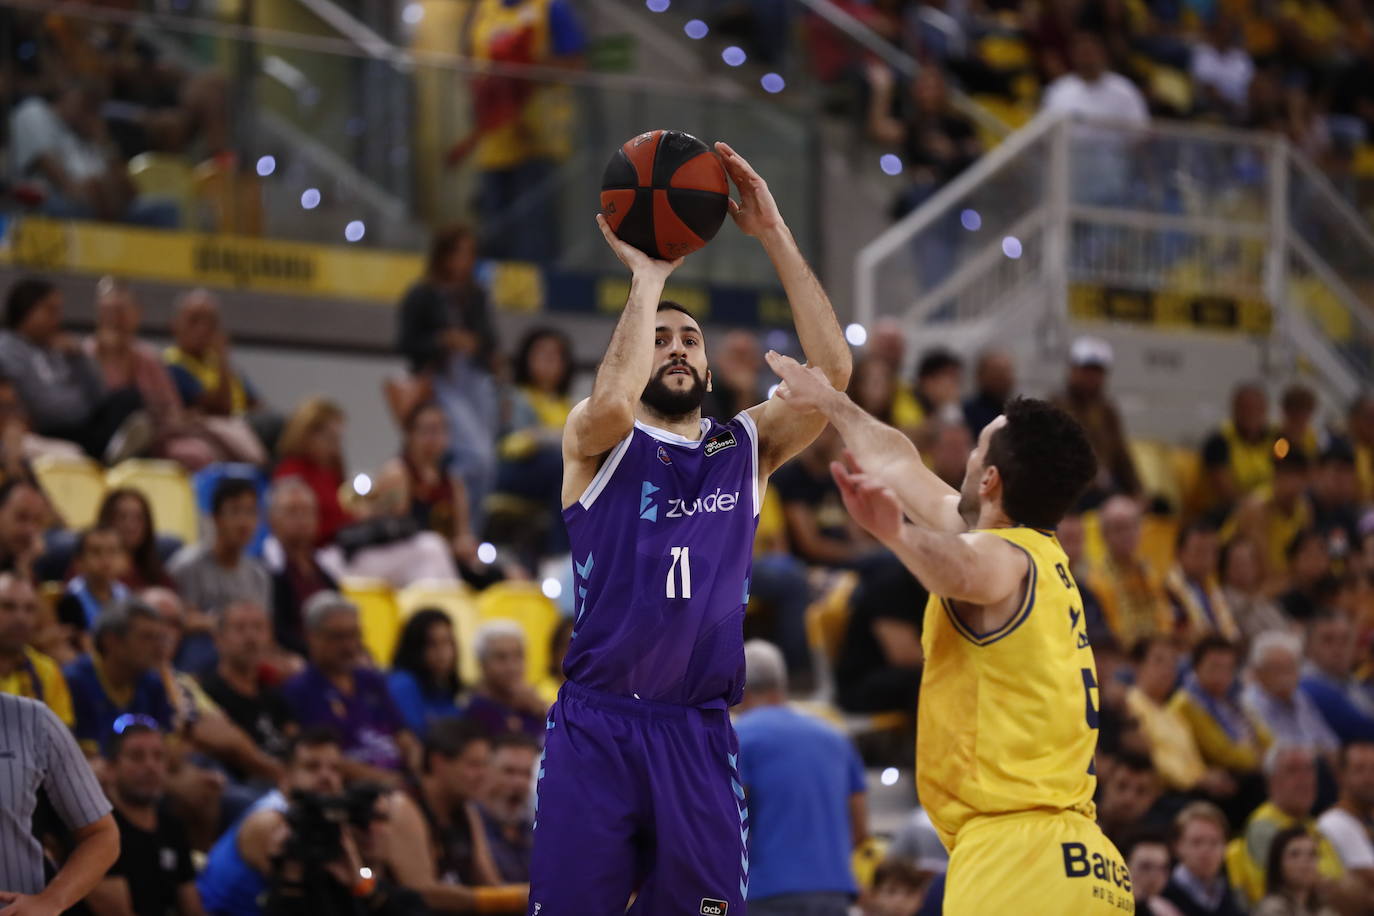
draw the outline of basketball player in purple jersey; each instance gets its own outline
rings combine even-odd
[[[573,408],[563,434],[563,504],[575,564],[576,618],[564,669],[567,678],[547,722],[545,759],[541,763],[529,909],[532,916],[619,916],[627,911],[645,916],[743,914],[748,880],[747,811],[736,767],[737,745],[727,709],[740,700],[744,679],[742,631],[757,518],[768,474],[816,439],[825,423],[769,400],[724,421],[701,417],[700,405],[711,384],[702,329],[680,305],[659,301],[667,278],[682,261],[657,261],[617,239],[601,216],[597,222],[612,249],[632,273],[629,298],[598,371],[591,396]],[[716,149],[740,197],[729,209],[739,229],[761,241],[785,289],[805,354],[840,390],[847,384],[852,359],[826,294],[804,260],[763,179],[726,143]]]

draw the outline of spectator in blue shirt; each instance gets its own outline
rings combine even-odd
[[[1357,644],[1349,617],[1337,612],[1323,612],[1313,619],[1308,629],[1306,645],[1307,661],[1300,684],[1342,743],[1374,740],[1374,711],[1361,704],[1362,697],[1352,674]]]
[[[138,599],[126,599],[105,611],[96,619],[94,630],[94,652],[80,657],[65,668],[64,673],[71,693],[75,718],[74,733],[87,754],[104,750],[114,732],[115,721],[122,716],[132,715],[154,722],[166,733],[174,729],[174,713],[158,670],[160,644],[164,637],[163,623],[155,610]]]
[[[458,669],[458,648],[451,620],[443,610],[428,608],[416,612],[409,618],[398,639],[388,680],[389,689],[408,729],[421,739],[426,735],[430,723],[436,719],[461,715],[456,699],[462,687]]]
[[[736,723],[739,746],[739,771],[748,800],[749,908],[752,916],[778,916],[803,913],[809,916],[846,916],[857,889],[850,865],[852,850],[867,837],[864,771],[856,750],[843,734],[817,719],[795,711],[786,705],[786,667],[781,651],[770,643],[754,639],[745,645],[746,686]]]

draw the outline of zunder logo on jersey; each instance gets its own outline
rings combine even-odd
[[[703,898],[700,905],[699,912],[700,916],[725,916],[728,912],[728,901],[708,898]]]

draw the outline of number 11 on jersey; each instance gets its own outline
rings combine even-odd
[[[671,547],[672,563],[667,575],[666,586],[666,597],[670,599],[676,598],[691,599],[691,576],[690,571],[689,548],[685,546],[679,547]]]

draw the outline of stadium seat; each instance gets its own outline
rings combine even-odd
[[[478,611],[470,589],[460,582],[444,580],[421,580],[408,586],[397,595],[401,622],[417,611],[426,608],[435,608],[445,611],[452,621],[459,648],[458,656],[460,676],[465,684],[474,682],[478,676],[474,644],[478,621]]]
[[[543,594],[539,585],[531,582],[503,582],[492,585],[478,595],[476,603],[479,623],[497,619],[510,619],[519,624],[526,635],[526,663],[527,679],[535,683],[544,676],[549,664],[549,652],[551,637],[562,618],[554,603]]]
[[[1147,496],[1160,496],[1177,512],[1184,505],[1184,496],[1173,459],[1171,446],[1165,443],[1147,440],[1130,440],[1129,450]]]
[[[187,474],[181,466],[172,461],[152,459],[130,459],[108,470],[106,474],[106,483],[110,488],[129,487],[142,492],[150,504],[156,532],[176,535],[187,545],[198,543],[200,539],[195,497]]]
[[[991,69],[998,71],[1015,71],[1028,68],[1032,62],[1032,54],[1029,46],[1024,39],[1016,35],[1000,34],[992,34],[978,41],[976,47],[976,56]]]
[[[128,172],[142,199],[176,206],[178,213],[178,225],[186,226],[194,211],[195,186],[192,171],[184,159],[178,156],[163,153],[145,152],[135,156],[128,162]]]
[[[389,667],[400,627],[401,616],[396,595],[389,583],[382,579],[346,578],[340,582],[340,592],[358,606],[363,644],[379,668]]]
[[[212,514],[212,501],[214,490],[220,481],[228,477],[238,477],[252,481],[256,487],[260,504],[259,523],[247,551],[252,557],[261,558],[264,544],[270,532],[267,525],[266,498],[269,482],[261,470],[251,464],[223,462],[209,465],[196,472],[191,480],[196,506],[202,519],[208,523]]]
[[[95,521],[107,486],[100,466],[93,460],[83,457],[40,456],[32,461],[33,471],[43,491],[67,527],[73,529],[89,528]]]

